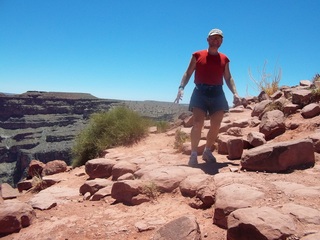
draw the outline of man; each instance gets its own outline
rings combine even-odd
[[[198,164],[197,155],[197,149],[201,137],[201,133],[206,116],[210,115],[210,128],[207,137],[207,142],[202,157],[203,161],[214,163],[216,160],[211,151],[211,149],[217,137],[222,119],[223,119],[224,113],[229,110],[228,103],[225,97],[222,86],[224,78],[228,87],[234,96],[234,102],[239,102],[240,99],[237,93],[236,88],[229,69],[229,60],[227,56],[217,51],[223,42],[223,32],[219,29],[212,29],[209,33],[207,39],[208,45],[208,49],[199,51],[193,53],[188,67],[182,78],[179,88],[175,103],[179,103],[183,96],[183,91],[193,73],[195,72],[194,81],[196,85],[193,91],[190,101],[189,110],[193,112],[193,126],[191,132],[191,155],[188,165],[193,167]]]

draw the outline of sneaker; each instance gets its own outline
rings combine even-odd
[[[191,154],[190,157],[188,164],[190,167],[194,167],[198,165],[197,155],[193,154]]]
[[[210,150],[205,150],[203,153],[202,158],[205,162],[210,163],[216,163],[216,158],[215,158]]]

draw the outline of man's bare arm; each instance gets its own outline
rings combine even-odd
[[[236,88],[235,83],[231,75],[229,67],[229,63],[227,63],[225,67],[224,78],[228,87],[233,94],[233,95],[237,95],[238,94]]]
[[[195,69],[196,65],[196,61],[195,57],[192,56],[191,60],[190,61],[189,65],[185,73],[184,73],[179,87],[177,96],[174,102],[175,103],[179,103],[180,100],[182,100],[184,88],[188,83]]]
[[[195,56],[194,58],[193,55],[191,59],[188,67],[182,78],[180,85],[181,86],[185,87],[188,83],[195,69],[196,65],[196,61]]]

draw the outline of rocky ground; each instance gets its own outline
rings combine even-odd
[[[2,240],[39,239],[57,240],[76,239],[151,239],[159,228],[170,221],[186,215],[194,215],[199,225],[202,239],[227,239],[227,230],[213,224],[215,206],[205,209],[196,209],[189,205],[195,200],[181,195],[179,187],[170,193],[161,193],[151,201],[134,206],[128,206],[122,203],[118,203],[109,195],[99,201],[90,201],[79,195],[79,189],[88,179],[84,166],[65,172],[54,175],[60,182],[43,191],[51,189],[51,193],[57,197],[57,205],[47,210],[36,210],[36,217],[30,226],[22,229],[18,232],[3,237]],[[214,177],[216,186],[226,185],[226,182],[233,183],[245,184],[263,191],[265,195],[254,202],[254,207],[272,207],[280,210],[286,203],[296,203],[314,209],[319,209],[320,203],[320,155],[315,153],[316,164],[312,167],[304,169],[297,169],[284,173],[253,172],[240,170],[240,160],[229,160],[227,156],[219,154],[214,151],[218,163],[209,165],[199,159],[199,168],[203,173]],[[124,159],[151,165],[156,164],[163,166],[187,166],[188,155],[176,152],[174,147],[175,136],[165,133],[151,134],[145,139],[132,147],[119,147],[111,150],[109,155],[119,160]],[[272,140],[276,142],[304,138],[318,130],[319,117],[308,120],[303,119],[300,113],[296,113],[285,121],[300,123],[299,127],[292,130],[288,130],[282,135]],[[320,232],[320,220],[316,219],[307,225],[303,219],[295,219],[296,227],[296,233],[294,237],[287,239],[299,239],[311,233]],[[251,117],[251,110],[240,113],[229,113],[228,118],[232,120]],[[18,196],[18,200],[27,202],[37,195],[28,191]],[[238,192],[239,198],[247,199],[246,192]]]

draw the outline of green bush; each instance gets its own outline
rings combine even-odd
[[[108,148],[123,145],[130,145],[137,142],[147,135],[149,125],[148,121],[135,112],[125,107],[117,107],[107,112],[93,114],[90,118],[88,126],[77,136],[74,146],[72,150],[73,156],[72,166],[75,167],[83,165],[89,160],[100,156],[103,151]]]

